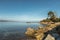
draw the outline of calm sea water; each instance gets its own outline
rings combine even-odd
[[[14,22],[0,22],[0,35],[1,33],[0,37],[2,34],[4,38],[5,37],[9,35],[14,34],[12,35],[16,34],[20,35],[20,37],[24,36],[24,32],[25,33],[27,28],[30,27],[36,29],[40,26],[42,26],[38,23],[26,23]]]

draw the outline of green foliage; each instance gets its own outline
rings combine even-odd
[[[60,23],[60,19],[59,17],[59,21]]]
[[[54,13],[55,12],[49,11],[48,13],[48,17],[52,18],[50,17],[55,16]]]
[[[54,12],[50,11],[48,13],[48,17],[50,17],[50,19],[56,18],[56,16]]]
[[[41,21],[43,22],[51,22],[51,20],[47,19],[43,20]]]
[[[60,18],[56,17],[55,13],[51,11],[48,12],[48,17],[44,20],[41,21],[45,22],[60,22]]]
[[[59,22],[59,18],[57,18],[54,12],[50,11],[48,13],[48,17],[51,17],[49,19],[53,22]]]

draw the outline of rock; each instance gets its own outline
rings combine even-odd
[[[49,34],[48,34],[45,40],[55,40],[55,38]]]
[[[56,27],[58,26],[54,24],[51,24],[49,26],[45,26],[45,27],[38,27],[38,29],[36,30],[33,29],[33,28],[27,28],[27,31],[25,32],[26,35],[30,37],[35,37],[36,38],[36,40],[42,40],[43,39],[43,40],[59,40],[60,39],[60,36],[58,35],[58,33],[60,34],[60,29],[56,31]],[[45,33],[47,33],[47,35]],[[57,33],[57,32],[59,32]],[[59,27],[60,27],[60,26]]]
[[[53,35],[55,39],[56,37],[56,40],[60,40],[60,38],[59,34],[55,33]]]
[[[60,40],[60,37],[59,37],[55,40]]]
[[[27,31],[24,33],[28,36],[34,36],[35,30],[31,28],[27,28]]]
[[[42,33],[37,33],[35,34],[36,40],[42,40],[44,36],[44,34]]]

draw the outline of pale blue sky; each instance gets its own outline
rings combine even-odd
[[[60,0],[0,0],[0,19],[12,20],[23,21],[38,21],[47,17],[47,13],[50,11],[52,11],[56,12],[59,17],[60,15]]]

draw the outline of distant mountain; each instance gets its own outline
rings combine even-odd
[[[15,22],[17,21],[6,20],[0,20],[0,22]]]
[[[7,22],[9,20],[0,20],[0,22]]]

